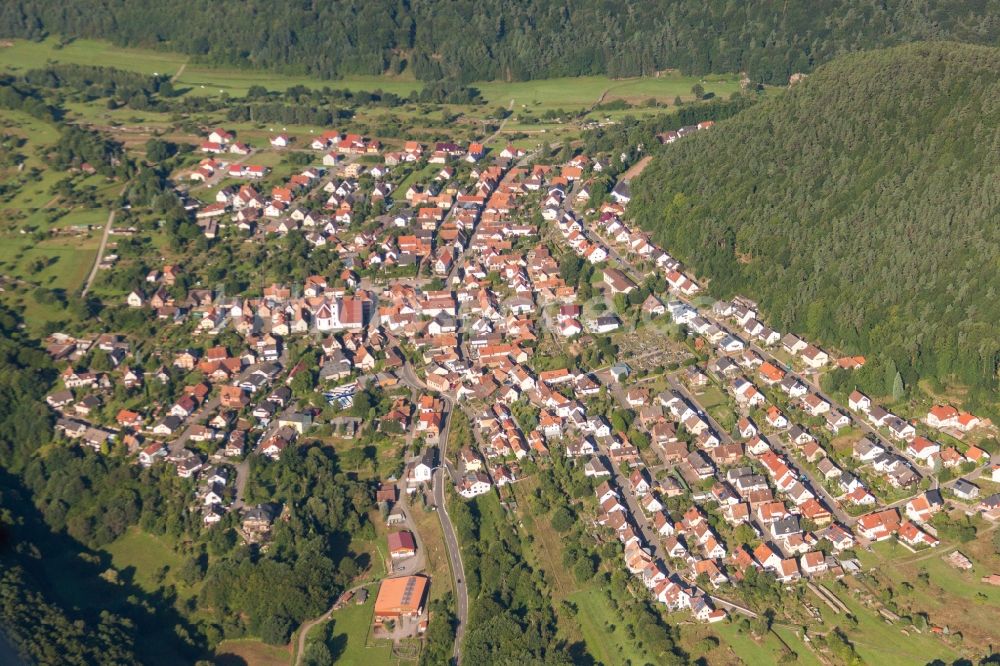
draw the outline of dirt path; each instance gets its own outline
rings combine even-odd
[[[625,173],[620,176],[619,180],[628,182],[639,175],[648,165],[652,159],[652,155],[647,155],[630,167]]]
[[[103,231],[101,242],[91,270],[83,288],[81,296],[86,297],[98,272],[107,244],[115,217],[116,211],[113,207],[109,213],[107,221]],[[118,195],[120,198],[125,192],[127,188],[127,184],[124,184]]]
[[[321,623],[327,621],[335,610],[334,606],[331,606],[324,614],[312,620],[307,621],[301,625],[298,636],[294,662],[294,666],[298,666],[302,661],[305,646],[307,637],[312,628]],[[353,593],[362,588],[366,587],[373,583],[370,581],[351,588],[343,593],[351,592]]]
[[[187,63],[188,62],[184,62],[173,76],[171,77],[170,82],[173,84],[177,82],[183,73],[186,67]]]
[[[512,113],[500,122],[495,132],[483,141],[483,145],[487,145],[493,141],[501,132],[508,121],[512,117]],[[512,98],[508,105],[508,110],[512,112],[515,100]]]

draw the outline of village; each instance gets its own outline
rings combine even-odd
[[[631,182],[643,164],[623,165],[625,156],[575,154],[563,162],[524,147],[403,141],[395,145],[333,130],[305,138],[276,133],[256,148],[221,127],[205,132],[197,167],[175,175],[186,206],[207,242],[246,245],[293,237],[338,257],[333,270],[239,294],[203,286],[192,267],[164,264],[127,295],[122,304],[161,323],[174,342],[154,359],[136,359],[129,337],[111,329],[91,340],[50,334],[46,351],[61,364],[61,388],[48,395],[59,436],[105,453],[133,456],[137,465],[172,465],[192,486],[191,506],[207,529],[236,513],[243,541],[267,547],[270,528],[288,507],[244,501],[249,457],[277,460],[286,449],[315,438],[348,443],[364,436],[395,444],[390,459],[378,461],[376,501],[387,527],[388,573],[379,590],[373,620],[377,632],[394,639],[421,635],[427,628],[428,577],[410,504],[419,502],[437,510],[451,567],[460,623],[468,609],[460,549],[446,506],[496,492],[503,501],[532,468],[560,455],[593,486],[588,523],[620,544],[620,565],[668,612],[681,611],[706,624],[756,614],[730,592],[751,570],[770,573],[781,584],[859,572],[855,551],[892,539],[913,553],[939,546],[933,516],[949,509],[1000,521],[1000,466],[976,442],[995,433],[993,424],[943,403],[919,414],[894,414],[857,389],[840,397],[823,390],[821,380],[830,370],[857,371],[866,359],[836,354],[765,323],[756,303],[741,297],[720,301],[705,296],[697,275],[627,221]],[[257,158],[294,150],[309,161],[289,174]],[[709,121],[658,137],[665,144],[713,127]],[[451,435],[457,419],[469,425],[461,442]],[[616,179],[610,189],[597,186],[614,164]]]

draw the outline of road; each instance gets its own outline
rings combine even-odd
[[[823,497],[836,517],[846,526],[853,525],[858,520],[845,512],[840,505],[817,479],[806,469],[800,468],[800,476],[808,480],[811,490]],[[648,273],[636,269],[634,265],[617,251],[614,244],[595,231],[595,235],[606,245],[610,258],[633,277],[639,275],[645,277]],[[840,405],[820,388],[812,376],[802,373],[790,373],[808,386],[811,391],[830,404],[831,408],[847,414],[852,413]],[[747,342],[747,348],[757,353],[765,360],[778,367],[788,369],[785,364],[776,358],[767,350],[751,342]],[[867,434],[879,441],[887,441],[862,417],[856,416],[851,420]],[[731,327],[716,317],[708,309],[698,308],[699,314],[711,323],[723,329],[731,332]],[[896,448],[895,452],[907,460],[919,476],[926,475],[927,469],[914,461],[901,450]],[[771,442],[775,449],[787,453],[774,437]],[[678,299],[692,306],[690,299],[678,294]],[[711,417],[706,415],[711,425],[722,435]],[[903,502],[911,498],[906,497]]]
[[[455,407],[454,399],[445,394],[441,394],[447,408],[440,436],[440,446],[441,464],[433,472],[433,492],[434,502],[442,529],[456,593],[456,615],[458,622],[456,629],[454,650],[453,655],[456,663],[461,663],[461,649],[464,632],[468,622],[468,592],[464,567],[460,547],[454,527],[447,509],[444,474],[447,470],[452,476],[447,459],[447,447],[452,414]],[[426,391],[426,386],[419,378],[411,365],[407,362],[399,372],[401,382],[412,389],[419,391]]]
[[[86,297],[97,275],[109,238],[116,214],[116,210],[113,207],[109,212],[107,221],[103,231],[102,237],[94,263],[83,288],[81,296]],[[127,188],[127,184],[123,186],[118,195],[119,199],[124,194]]]

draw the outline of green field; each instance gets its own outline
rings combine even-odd
[[[287,666],[291,660],[288,648],[280,646],[272,646],[256,640],[248,639],[222,641],[217,647],[214,663],[220,666]]]
[[[12,46],[0,49],[0,70],[19,72],[44,66],[50,62],[111,66],[143,73],[177,75],[174,86],[195,95],[218,95],[243,96],[252,85],[259,85],[271,90],[283,90],[296,85],[355,90],[380,90],[405,95],[421,88],[423,83],[405,77],[357,76],[335,80],[324,80],[307,76],[246,69],[222,68],[189,62],[189,58],[182,54],[149,50],[120,48],[102,41],[76,40],[60,48],[56,39],[51,38],[42,42],[15,40]],[[739,89],[738,76],[688,77],[675,72],[665,72],[661,76],[618,79],[597,76],[516,82],[491,81],[473,83],[490,106],[514,104],[514,109],[529,108],[534,110],[587,108],[601,101],[624,99],[632,103],[641,103],[650,98],[671,103],[676,96],[692,100],[691,87],[700,82],[707,92],[724,97]]]
[[[697,77],[684,76],[678,73],[668,73],[658,77],[640,77],[625,79],[613,79],[599,76],[551,79],[520,82],[483,82],[474,84],[491,104],[507,106],[513,99],[514,110],[528,108],[542,110],[563,108],[568,109],[592,106],[602,100],[608,102],[617,99],[624,99],[632,103],[641,103],[650,98],[671,103],[677,95],[686,100],[692,99],[691,87],[700,81],[706,91],[722,97],[740,89],[738,78],[713,76],[703,80]]]
[[[833,591],[857,619],[857,627],[852,626],[842,615],[836,615],[824,604],[818,605],[828,627],[840,626],[866,663],[924,664],[939,658],[948,664],[960,656],[955,650],[930,634],[911,631],[904,635],[901,626],[889,624],[873,611],[863,605],[853,596],[828,584],[823,584],[827,589]]]
[[[146,74],[174,74],[187,60],[187,56],[175,53],[117,47],[103,41],[87,40],[75,40],[60,48],[57,40],[51,38],[41,42],[35,42],[24,40],[14,40],[14,45],[0,48],[0,69],[22,72],[31,69],[42,67],[51,62],[91,65],[113,66]]]
[[[393,663],[391,644],[384,641],[368,643],[368,636],[371,625],[377,586],[373,585],[369,588],[369,595],[365,604],[359,606],[352,601],[343,608],[334,612],[331,617],[331,650],[338,664],[358,666],[365,664],[386,664]],[[319,624],[310,633],[309,641],[322,635],[327,629],[327,625]]]
[[[598,661],[606,665],[626,663],[656,663],[654,659],[633,640],[629,639],[624,625],[618,618],[601,590],[592,586],[569,595],[568,599],[577,605],[578,611],[575,617],[587,646],[587,651]]]
[[[169,544],[163,539],[132,527],[127,533],[104,548],[111,556],[115,568],[130,575],[134,583],[147,592],[153,592],[165,585],[176,585],[180,597],[192,596],[197,590],[184,584],[179,578],[178,572],[183,562],[182,556],[173,551]],[[156,580],[156,571],[162,567],[167,567],[167,572],[161,583]]]

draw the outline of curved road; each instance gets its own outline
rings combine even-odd
[[[435,470],[433,477],[433,488],[434,502],[442,528],[456,592],[456,614],[458,621],[455,638],[454,657],[456,664],[461,662],[461,649],[464,632],[468,619],[468,592],[463,562],[458,541],[446,504],[444,475],[447,470],[446,454],[452,414],[455,404],[453,398],[445,394],[440,394],[447,407],[446,419],[440,435],[441,463]],[[400,378],[403,383],[416,390],[426,390],[426,386],[417,376],[411,365],[407,363],[400,371]]]

